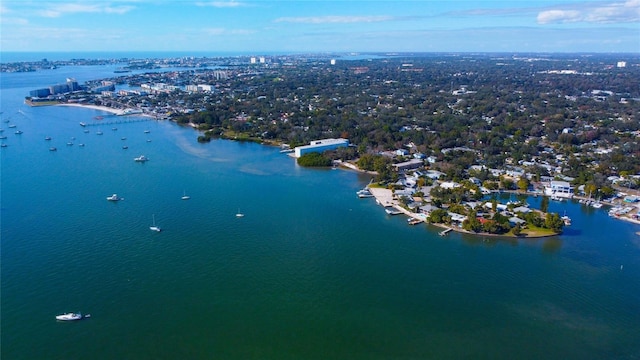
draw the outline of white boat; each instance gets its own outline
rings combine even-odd
[[[149,227],[149,229],[153,231],[160,232],[161,230],[161,228],[156,225],[155,221],[155,217],[153,214],[152,217],[153,221],[152,226]]]
[[[115,201],[124,200],[118,196],[118,195],[114,193],[113,195],[107,197],[106,199],[109,201]]]
[[[139,162],[145,162],[149,160],[149,159],[144,156],[145,155],[141,155],[138,157],[134,158],[134,161]]]
[[[598,201],[591,203],[591,207],[592,207],[597,209],[602,207],[604,205]]]
[[[186,190],[184,193],[183,191],[183,196],[180,198],[183,200],[189,200],[190,198],[190,196],[186,195]]]
[[[68,313],[64,314],[58,315],[56,317],[56,320],[63,321],[72,321],[79,320],[83,319],[83,315],[80,313]],[[85,316],[88,317],[89,317],[89,315]]]
[[[240,212],[239,208],[238,211],[235,216],[238,217],[244,217],[244,214]]]
[[[397,215],[402,214],[402,212],[394,208],[385,208],[385,212],[390,215]]]
[[[363,198],[373,197],[374,195],[368,190],[370,189],[365,188],[364,189],[357,191],[357,193],[358,197]]]

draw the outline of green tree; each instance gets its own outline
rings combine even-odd
[[[520,177],[520,178],[517,182],[518,189],[524,192],[527,191],[530,185],[529,180],[525,177]]]
[[[552,230],[556,232],[560,232],[562,230],[564,223],[559,214],[555,213],[547,213],[544,224],[544,227]]]
[[[543,196],[542,200],[541,201],[540,207],[540,211],[544,213],[547,213],[548,209],[549,202],[549,198],[547,196]]]

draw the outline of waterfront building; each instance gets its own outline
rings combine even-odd
[[[59,84],[51,85],[49,88],[50,93],[53,95],[67,93],[69,92],[69,88],[68,84],[64,83],[66,84]]]
[[[551,181],[548,186],[545,186],[545,195],[550,196],[555,196],[569,198],[574,195],[574,188],[569,182],[563,181]]]
[[[80,90],[80,87],[76,79],[72,78],[67,78],[66,81],[66,83],[68,87],[68,91],[72,92]]]
[[[416,169],[421,167],[425,164],[424,163],[421,159],[412,159],[405,162],[397,163],[398,164],[393,164],[394,168],[399,172],[412,169]]]
[[[347,139],[339,138],[338,139],[332,138],[327,138],[329,139],[315,140],[308,145],[296,147],[294,149],[294,154],[296,158],[308,153],[317,152],[321,153],[328,150],[332,150],[336,149],[340,147],[346,147],[349,145],[349,141]]]
[[[41,88],[43,89],[38,89],[30,91],[29,93],[30,97],[37,98],[43,98],[48,96],[51,95],[49,88]]]

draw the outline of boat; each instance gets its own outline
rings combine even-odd
[[[103,132],[101,131],[97,131],[96,134],[99,135],[103,135]]]
[[[397,215],[402,214],[402,212],[396,209],[392,208],[385,208],[385,212],[390,215]]]
[[[80,143],[79,145],[80,147],[84,147],[86,145],[84,143]]]
[[[7,147],[8,145],[4,143],[2,143],[1,145],[0,143],[0,147]]]
[[[78,123],[81,125],[79,126],[85,127],[87,124],[83,122]]]
[[[190,198],[190,196],[186,195],[186,190],[184,193],[183,191],[183,196],[180,198],[183,200],[189,200]]]
[[[71,142],[67,142],[67,146],[71,146],[74,144]]]
[[[17,135],[24,133],[20,130],[18,130],[14,132],[16,133],[14,134],[18,134]]]
[[[106,199],[109,201],[116,201],[123,200],[123,198],[121,198],[116,194],[115,193],[112,195],[107,197]]]
[[[48,136],[44,138],[46,139],[44,140],[50,141],[48,140],[52,140],[52,138],[50,136]]]
[[[80,313],[66,313],[64,314],[58,315],[56,316],[56,320],[63,321],[73,321],[80,320],[86,317],[90,317],[90,315],[86,315],[84,316]]]
[[[235,216],[238,217],[244,217],[244,214],[240,212],[240,209],[238,209],[238,211]]]
[[[415,225],[420,223],[424,221],[423,220],[416,218],[409,218],[408,221],[409,225]]]
[[[563,220],[565,226],[570,226],[571,224],[571,220],[569,216],[565,215],[560,218]]]
[[[134,158],[134,161],[139,162],[145,162],[149,160],[149,159],[144,156],[145,155],[141,155],[138,157]]]
[[[149,227],[149,229],[153,231],[160,232],[161,230],[161,228],[156,225],[155,221],[155,217],[153,214],[152,217],[153,221],[152,226]]]
[[[55,151],[58,149],[55,147],[51,147],[50,146],[49,151]]]
[[[12,128],[16,128],[16,125],[15,124],[11,124],[7,127]]]
[[[150,131],[148,130],[144,130],[144,133],[150,133]]]
[[[7,139],[7,136],[3,136],[5,135],[1,136],[0,135],[0,139]]]
[[[374,196],[370,191],[369,189],[365,188],[363,189],[358,191],[355,193],[359,196],[357,197],[364,198],[372,197]]]

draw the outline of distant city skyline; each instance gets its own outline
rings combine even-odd
[[[640,52],[640,0],[600,1],[553,0],[511,1],[366,1],[268,1],[150,0],[78,1],[2,0],[0,7],[0,49],[7,52],[140,51],[281,52],[630,52]]]

